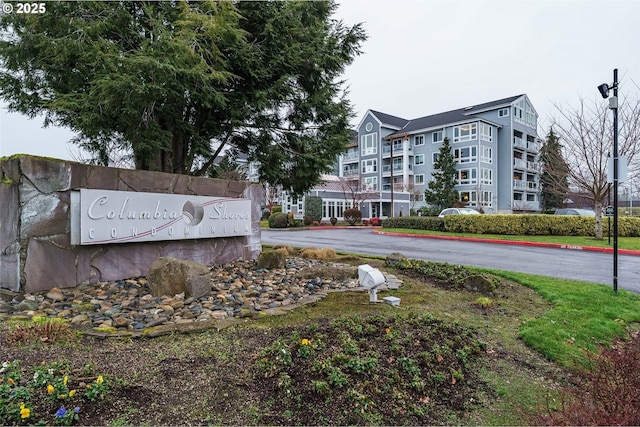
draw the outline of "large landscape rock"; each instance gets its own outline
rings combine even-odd
[[[258,262],[257,264],[258,268],[267,269],[278,269],[285,268],[286,260],[286,253],[278,251],[273,252],[262,252],[258,257]]]
[[[170,257],[162,257],[155,261],[151,266],[147,277],[150,290],[152,295],[157,296],[173,296],[184,292],[187,297],[191,297],[198,298],[207,294],[211,291],[211,277],[209,267],[192,261],[178,259]]]

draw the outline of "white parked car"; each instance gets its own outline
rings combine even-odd
[[[477,210],[469,208],[447,208],[440,212],[438,216],[439,218],[443,218],[448,215],[455,215],[459,214],[464,215],[476,215],[480,214]]]

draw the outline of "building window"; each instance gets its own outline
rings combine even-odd
[[[457,176],[458,184],[461,185],[477,184],[477,170],[475,167],[470,169],[462,169],[457,171]]]
[[[373,173],[377,172],[377,159],[369,159],[367,160],[363,160],[361,163],[361,172],[364,174],[369,173]]]
[[[415,156],[415,163],[413,163],[417,166],[422,165],[424,165],[424,154],[420,154]]]
[[[392,143],[393,147],[393,151],[394,153],[400,151],[402,151],[403,147],[403,143],[402,139],[394,139]]]
[[[443,142],[443,134],[444,134],[443,130],[437,130],[439,131],[434,131],[432,135],[432,143],[438,143]]]
[[[474,147],[470,147],[460,148],[454,149],[454,158],[457,163],[466,163],[477,162],[477,146],[472,146]]]
[[[432,163],[434,164],[438,161],[439,157],[439,153],[437,152],[433,153],[432,154]]]
[[[481,168],[481,184],[489,185],[493,185],[492,178],[492,174],[493,170],[489,168]]]
[[[477,206],[477,198],[476,191],[461,191],[460,193],[459,191],[460,201],[466,204],[466,206]]]
[[[513,108],[514,120],[519,123],[524,124],[531,128],[536,129],[537,125],[537,122],[535,114],[531,105],[524,98],[515,104]]]
[[[419,135],[414,137],[414,146],[424,145],[424,135]]]
[[[485,123],[480,123],[480,138],[485,141],[492,142],[493,142],[493,126],[490,125]]]
[[[493,196],[491,191],[483,191],[481,195],[481,202],[482,206],[489,207],[493,207]]]
[[[377,154],[377,147],[378,143],[377,138],[377,132],[365,135],[362,135],[361,140],[361,155],[368,155]]]
[[[453,142],[455,143],[473,140],[477,140],[477,123],[470,123],[463,125],[454,127],[454,133]]]
[[[424,178],[424,174],[414,175],[414,184],[417,185],[423,185],[425,182]]]
[[[363,178],[363,184],[366,191],[377,191],[378,189],[378,182],[377,177],[367,177]]]
[[[509,116],[509,108],[503,108],[498,111],[498,116],[501,117],[505,117]]]
[[[368,133],[369,132],[373,129],[373,124],[371,123],[367,123],[365,127],[365,129]]]
[[[424,202],[424,193],[420,193],[418,196],[418,202]]]
[[[394,158],[393,161],[393,170],[395,171],[402,170],[403,168],[403,159],[401,158]]]
[[[483,146],[481,148],[481,162],[491,164],[492,162],[492,148]]]
[[[336,205],[335,201],[328,201],[328,213],[327,217],[331,218],[332,217],[337,217],[336,214]]]

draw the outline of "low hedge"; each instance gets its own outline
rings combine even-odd
[[[397,217],[384,219],[382,222],[382,226],[386,228],[401,228],[425,230],[440,231],[444,232],[445,230],[444,220],[442,218],[434,217],[429,217],[409,216],[407,217]]]
[[[593,236],[595,229],[595,217],[564,215],[550,215],[489,214],[485,215],[449,215],[444,218],[424,217],[405,217],[384,219],[383,226],[387,228],[402,228],[463,233],[510,235],[547,235],[570,236]],[[618,222],[618,233],[620,237],[640,237],[640,218],[632,217],[621,217]],[[608,231],[607,218],[603,218],[602,224],[604,235]]]

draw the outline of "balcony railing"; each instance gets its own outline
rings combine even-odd
[[[356,175],[358,174],[358,169],[346,169],[343,171],[343,175],[345,176],[349,176]]]
[[[527,187],[526,181],[520,180],[513,180],[513,188],[517,190],[525,190]]]
[[[527,161],[527,169],[539,172],[541,168],[540,165],[540,163],[534,162],[529,161],[528,163]]]
[[[524,140],[522,138],[518,137],[514,137],[514,147],[520,148],[522,149],[526,149],[526,145]]]
[[[541,148],[541,144],[537,142],[527,142],[527,149],[530,151],[539,152]]]
[[[538,182],[534,181],[527,181],[527,189],[530,190],[534,190],[534,191],[538,189]]]
[[[523,169],[523,170],[527,168],[527,162],[521,159],[514,159],[514,167],[519,169]]]

